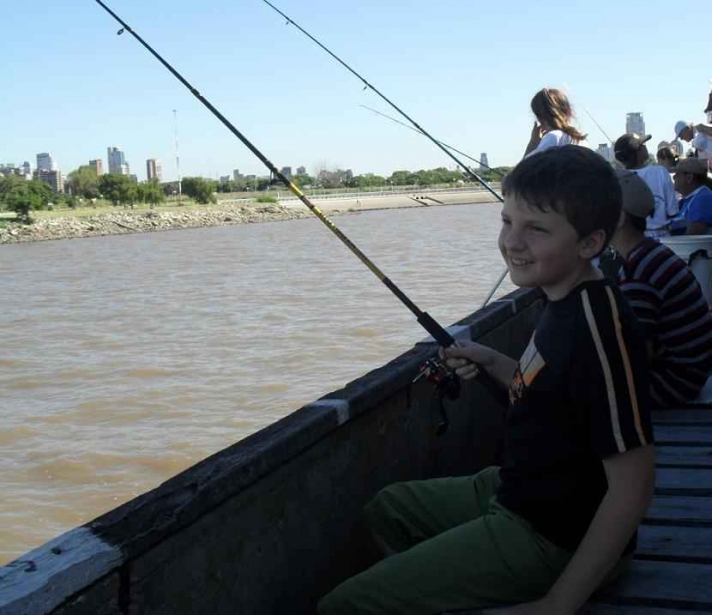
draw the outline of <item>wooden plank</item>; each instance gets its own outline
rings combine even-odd
[[[656,443],[660,445],[674,443],[678,445],[705,445],[712,444],[712,425],[671,425],[659,424],[654,426],[654,435]]]
[[[699,468],[707,467],[712,468],[712,445],[706,446],[672,446],[662,445],[656,447],[657,451],[657,463],[658,467],[674,466],[683,466]]]
[[[666,559],[670,561],[683,561],[712,564],[712,527],[687,527],[642,525],[638,533],[638,545],[635,556],[639,559]]]
[[[655,493],[662,495],[687,495],[712,496],[712,469],[656,468],[656,488]]]
[[[635,560],[631,572],[616,584],[594,596],[592,602],[604,602],[608,604],[624,604],[677,609],[691,609],[712,610],[712,565],[707,564],[648,561]]]
[[[712,498],[699,497],[669,496],[655,495],[646,515],[644,523],[656,525],[674,525],[690,527],[707,526],[712,528]]]
[[[655,411],[650,414],[654,425],[663,424],[671,424],[680,425],[691,424],[695,425],[704,424],[712,424],[712,408],[691,408],[679,410],[665,410]]]

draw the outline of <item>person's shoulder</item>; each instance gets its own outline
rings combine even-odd
[[[560,145],[564,133],[559,130],[553,130],[546,133],[541,139],[537,148],[538,149],[545,149],[549,147],[554,147]]]
[[[712,203],[712,189],[707,186],[703,186],[701,190],[701,199],[707,201],[711,201]]]
[[[646,238],[632,250],[624,264],[624,269],[628,279],[641,282],[645,282],[649,281],[659,272],[662,267],[669,267],[673,265],[681,266],[685,266],[685,262],[670,248],[666,245],[652,238]]]
[[[657,164],[650,164],[634,171],[643,178],[653,178],[671,181],[670,173],[664,166]]]
[[[584,318],[588,319],[601,310],[608,311],[611,307],[620,302],[624,301],[622,293],[617,284],[615,284],[609,279],[605,277],[601,279],[588,281],[580,284],[567,296],[566,301],[569,309],[580,313]]]

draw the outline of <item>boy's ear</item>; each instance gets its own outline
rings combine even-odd
[[[606,244],[606,235],[604,229],[598,229],[579,240],[579,257],[585,260],[590,260],[600,253],[604,248]]]

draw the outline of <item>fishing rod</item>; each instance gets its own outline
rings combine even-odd
[[[506,266],[482,303],[480,309],[486,307],[506,276],[510,272]],[[438,142],[446,147],[472,160],[489,169],[503,178],[505,174],[498,170],[493,168],[470,156],[443,142]],[[362,104],[360,106],[374,113],[384,117],[408,129],[421,134],[419,131],[399,120]]]
[[[152,55],[162,64],[268,168],[289,190],[307,206],[312,213],[331,230],[406,307],[414,314],[418,322],[434,339],[439,345],[446,348],[455,344],[454,338],[430,315],[422,311],[320,210],[309,200],[299,188],[276,167],[260,150],[223,115],[190,83],[145,41],[124,21],[101,0],[95,1],[122,26],[117,35],[128,32]],[[459,394],[459,379],[454,373],[446,369],[443,364],[436,359],[429,359],[423,367],[419,376],[423,375],[436,384],[440,393],[440,411],[443,418],[438,430],[441,434],[447,427],[448,422],[442,402],[443,395],[454,400]],[[499,388],[489,374],[483,370],[478,370],[481,383],[495,395],[499,397]]]
[[[287,25],[293,25],[340,64],[361,81],[364,85],[364,89],[370,89],[403,117],[411,123],[415,130],[422,134],[430,140],[461,167],[469,177],[477,181],[499,201],[503,202],[502,196],[497,192],[468,166],[460,160],[445,146],[426,131],[413,119],[355,70],[323,44],[268,0],[261,0],[285,19]],[[508,272],[506,267],[496,284],[490,292],[481,307],[485,307]]]
[[[446,143],[438,140],[439,144],[467,158],[492,171],[499,176],[503,178],[505,174],[498,170],[469,155]],[[416,133],[423,134],[422,132],[395,118],[370,107],[362,104],[360,106],[374,113],[400,125]]]
[[[611,144],[614,144],[614,142],[608,135],[584,105],[583,108],[585,112]]]
[[[293,25],[301,32],[326,52],[364,84],[364,89],[370,89],[414,126],[416,130],[428,138],[440,149],[463,169],[468,176],[482,184],[498,201],[503,202],[502,197],[468,166],[466,165],[442,144],[426,131],[413,119],[344,61],[287,15],[267,0],[261,0],[285,19],[287,25]]]

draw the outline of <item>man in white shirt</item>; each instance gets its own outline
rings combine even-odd
[[[692,123],[681,120],[675,123],[675,131],[676,137],[688,142],[696,150],[698,158],[706,159],[708,162],[708,168],[712,168],[709,162],[712,157],[712,126],[703,124],[699,124],[693,125]]]
[[[664,237],[670,234],[671,219],[678,213],[677,199],[671,176],[667,169],[657,164],[649,164],[649,153],[645,143],[651,139],[651,135],[641,136],[635,133],[625,133],[615,143],[614,148],[615,158],[624,165],[626,169],[632,170],[643,179],[652,192],[655,200],[654,212],[646,218],[646,236],[654,238]]]

